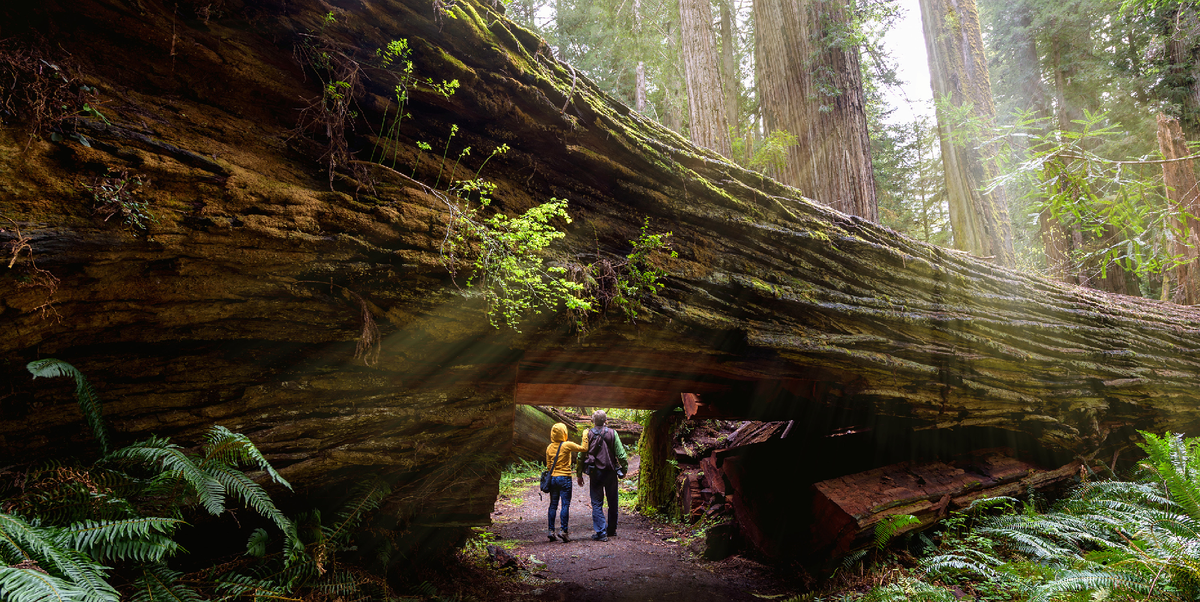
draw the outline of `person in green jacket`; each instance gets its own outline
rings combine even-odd
[[[567,441],[567,429],[564,423],[555,423],[551,431],[551,441],[546,450],[546,464],[551,472],[550,499],[548,514],[548,540],[556,541],[555,514],[561,499],[561,533],[556,535],[564,542],[570,541],[568,528],[569,520],[569,510],[572,494],[571,465],[572,452],[579,452],[587,450],[583,446]]]
[[[590,493],[594,532],[592,539],[598,541],[607,541],[609,537],[616,537],[616,532],[618,517],[618,479],[624,476],[628,463],[626,451],[615,431],[606,426],[606,414],[602,409],[593,414],[593,427],[584,433],[582,439],[582,446],[586,451],[581,460],[577,469],[578,485],[583,486],[582,467],[587,465],[590,482]],[[605,515],[603,505],[605,496],[608,502],[607,521]]]

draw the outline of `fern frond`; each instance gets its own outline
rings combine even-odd
[[[49,358],[27,363],[27,368],[34,378],[43,377],[50,378],[64,376],[72,377],[76,385],[75,396],[83,416],[91,428],[105,455],[110,449],[108,432],[102,416],[101,401],[83,374],[69,363],[57,359]]]
[[[291,521],[277,508],[267,492],[257,483],[239,470],[223,465],[209,466],[209,474],[222,484],[226,492],[234,494],[248,506],[256,511],[261,515],[272,520],[285,534],[291,530]]]
[[[876,549],[882,551],[888,544],[894,536],[911,526],[920,524],[921,520],[913,515],[907,514],[897,514],[884,517],[880,521],[876,523],[874,530],[874,544]]]
[[[977,550],[963,550],[955,553],[943,554],[929,558],[922,562],[922,568],[927,575],[937,575],[943,573],[967,572],[981,576],[987,579],[993,579],[997,576],[997,572],[993,567],[1003,564],[1001,560]]]
[[[85,555],[69,547],[69,538],[62,535],[58,528],[32,525],[15,515],[0,513],[0,538],[6,541],[5,545],[20,551],[26,560],[34,561],[50,574],[64,579],[92,596],[105,599],[110,596],[116,600],[116,591],[106,581],[102,572],[108,568],[98,564]]]
[[[1065,571],[1031,593],[1030,602],[1047,602],[1057,599],[1061,594],[1105,590],[1125,592],[1147,597],[1153,592],[1154,574],[1108,568],[1099,570]]]
[[[251,577],[235,573],[231,573],[220,576],[217,580],[216,591],[225,595],[218,600],[236,600],[247,596],[254,600],[264,599],[269,600],[294,601],[300,602],[301,598],[292,596],[290,589],[271,580]]]
[[[131,602],[204,602],[204,598],[199,595],[196,591],[180,582],[181,573],[172,570],[161,564],[155,564],[142,566],[142,573],[133,583],[133,594],[131,598]]]
[[[140,517],[131,519],[102,521],[86,520],[70,525],[62,531],[75,548],[100,561],[133,559],[143,562],[158,562],[180,550],[179,546],[171,537],[175,527],[184,522],[176,519],[152,517]]]
[[[385,497],[391,493],[391,488],[385,481],[378,477],[374,477],[370,480],[362,482],[352,489],[349,501],[341,508],[337,514],[338,523],[332,527],[324,528],[325,537],[332,541],[339,541],[343,537],[348,537],[349,533],[360,524],[367,514],[377,508]]]
[[[102,601],[110,601],[115,602],[119,599],[114,590],[111,596],[99,596],[72,583],[35,569],[8,567],[0,567],[0,597],[7,601],[19,602],[62,601],[78,600],[83,602]]]
[[[1163,481],[1170,492],[1172,502],[1178,505],[1194,520],[1200,520],[1200,479],[1197,478],[1200,467],[1195,464],[1196,450],[1196,440],[1185,440],[1182,435],[1169,433],[1160,438],[1151,433],[1141,432],[1145,442],[1140,445],[1147,453],[1153,469]]]
[[[237,467],[244,463],[252,464],[269,475],[276,482],[291,490],[291,485],[274,469],[248,437],[240,433],[235,433],[219,425],[214,425],[206,435],[205,458],[203,463],[206,467],[210,461],[216,461],[231,467]]]
[[[118,450],[109,455],[107,459],[137,461],[154,467],[164,472],[167,476],[181,479],[189,485],[198,497],[201,504],[213,515],[220,515],[224,510],[225,489],[221,483],[201,468],[176,445],[169,443],[166,439],[152,438],[146,441],[133,444]]]
[[[904,579],[895,583],[875,588],[857,600],[859,602],[957,602],[957,598],[948,590],[914,579]]]

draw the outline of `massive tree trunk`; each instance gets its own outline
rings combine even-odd
[[[0,245],[7,259],[0,263],[0,457],[31,461],[91,450],[69,383],[31,379],[23,366],[34,358],[59,357],[82,369],[102,396],[117,446],[155,433],[191,445],[215,422],[248,435],[297,490],[287,507],[336,503],[355,482],[377,473],[394,489],[366,527],[395,534],[401,562],[428,557],[490,519],[501,464],[510,454],[515,403],[669,408],[693,392],[725,416],[792,421],[808,429],[796,443],[823,448],[853,427],[856,448],[887,440],[889,447],[852,472],[892,464],[934,434],[976,445],[978,433],[1022,433],[1024,445],[1072,454],[1127,444],[1135,429],[1195,431],[1200,410],[1200,310],[1071,287],[916,241],[805,199],[795,189],[716,159],[673,132],[635,114],[547,53],[545,43],[481,3],[457,2],[440,12],[424,0],[379,0],[339,8],[336,26],[322,27],[329,5],[317,0],[249,2],[208,23],[177,18],[174,3],[140,0],[137,13],[103,0],[0,4],[9,58],[40,51],[68,77],[87,84],[106,120],[82,113],[81,104],[53,121],[57,136],[28,137],[32,113],[15,112],[23,127],[0,129]],[[480,173],[497,185],[491,208],[512,215],[555,197],[569,199],[572,220],[553,256],[564,263],[624,258],[647,216],[654,231],[671,231],[678,257],[655,260],[668,274],[634,325],[613,316],[585,334],[552,311],[526,321],[521,333],[491,328],[472,289],[460,292],[440,260],[449,211],[435,183],[441,165],[416,143],[444,140],[458,126],[450,153],[472,146],[465,170],[477,171],[489,149],[508,144]],[[366,66],[390,40],[408,39],[419,74],[463,84],[452,97],[416,88],[396,136],[405,173],[367,165],[368,183],[339,170],[331,191],[319,136],[295,136],[297,110],[324,91],[295,61],[294,49],[316,31]],[[148,178],[134,198],[157,216],[144,230],[93,213],[101,205],[86,188],[110,170]],[[396,112],[393,82],[373,66],[361,92],[351,148],[372,149],[375,125]],[[365,316],[374,316],[381,336],[378,363],[353,359]],[[62,81],[35,59],[21,82]],[[824,474],[791,481],[797,488],[836,476],[841,464],[823,463]]]
[[[1159,114],[1157,118],[1159,148],[1168,162],[1162,166],[1167,196],[1177,207],[1173,224],[1178,233],[1172,238],[1171,253],[1186,261],[1171,271],[1170,277],[1175,283],[1175,291],[1171,297],[1174,302],[1189,305],[1200,304],[1200,223],[1190,216],[1200,215],[1200,190],[1192,160],[1186,159],[1190,154],[1186,139],[1178,121]]]
[[[858,48],[836,38],[841,28],[850,27],[850,9],[844,0],[754,0],[754,9],[756,45],[757,79],[767,131],[785,130],[797,137],[797,144],[788,150],[787,163],[779,179],[800,189],[802,193],[847,214],[877,220],[878,212],[866,120]]]
[[[732,13],[731,0],[720,0],[722,86],[724,95],[726,119],[731,136],[736,136],[740,131],[740,112],[739,108],[740,86],[739,72],[736,62],[734,49],[735,41],[735,23]]]
[[[1168,13],[1169,17],[1166,21],[1166,51],[1168,64],[1165,84],[1171,91],[1168,101],[1179,105],[1181,127],[1189,140],[1200,140],[1200,10],[1194,4],[1180,1]]]
[[[680,0],[682,55],[686,76],[691,138],[696,145],[713,150],[725,157],[731,156],[728,122],[726,116],[725,100],[716,51],[713,44],[711,7],[709,0]]]
[[[985,194],[982,189],[997,173],[986,148],[978,148],[979,141],[962,139],[967,135],[952,122],[946,112],[950,107],[942,106],[937,116],[955,247],[992,260],[1002,266],[1014,266],[1014,254],[1006,199],[1000,186]],[[995,114],[975,0],[920,0],[920,6],[934,98],[937,102],[948,102],[951,107],[971,106],[970,114],[984,129],[992,124]]]

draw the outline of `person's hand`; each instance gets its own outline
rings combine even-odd
[[[579,486],[583,486],[584,484],[584,479],[582,475],[578,476],[578,484]]]

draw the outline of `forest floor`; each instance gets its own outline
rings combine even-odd
[[[696,534],[693,526],[650,519],[632,511],[632,492],[622,494],[617,536],[606,542],[593,541],[588,487],[574,483],[569,522],[572,541],[566,542],[547,540],[547,512],[549,496],[538,491],[536,480],[496,504],[492,526],[480,536],[478,564],[489,562],[482,549],[485,542],[510,554],[521,566],[504,570],[482,599],[493,600],[568,600],[575,602],[624,601],[684,601],[688,602],[782,600],[801,590],[797,584],[790,584],[773,573],[770,567],[737,555],[721,561],[706,561],[696,556]],[[626,483],[636,482],[637,456],[632,457]]]

